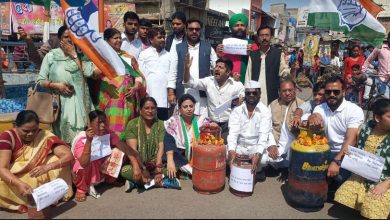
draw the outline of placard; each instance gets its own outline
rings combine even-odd
[[[102,171],[103,173],[113,177],[116,178],[118,178],[122,165],[123,161],[123,158],[125,154],[123,152],[116,148],[115,147],[112,151],[111,155],[106,159],[102,165]]]
[[[110,135],[111,134],[105,134],[107,135],[99,136],[95,136],[92,141],[91,144],[91,161],[94,161],[102,158],[107,156],[111,154]]]
[[[231,172],[229,180],[229,184],[232,189],[242,192],[253,192],[254,176],[251,172],[251,169],[246,169],[235,166],[237,165],[232,165],[231,168]]]
[[[35,189],[33,191],[32,195],[34,199],[37,209],[37,211],[40,211],[45,208],[53,204],[62,198],[66,193],[68,189],[68,185],[67,184],[63,179],[59,178],[52,181],[42,185]]]
[[[349,155],[345,155],[342,162],[341,167],[354,173],[367,179],[375,182],[379,182],[382,171],[384,167],[385,159],[379,156],[373,154],[352,146],[347,146],[350,153]]]
[[[228,39],[224,39],[222,45],[223,43],[224,49],[224,53],[228,54],[247,55],[247,48],[248,42],[249,41],[236,38],[226,38]]]

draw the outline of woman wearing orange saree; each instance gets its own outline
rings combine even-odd
[[[29,212],[29,216],[37,211],[33,208],[27,207],[29,205],[28,201],[34,189],[57,178],[61,178],[67,182],[69,188],[63,199],[65,201],[69,200],[73,194],[70,168],[70,164],[73,160],[72,153],[65,143],[49,131],[39,129],[39,119],[36,113],[30,110],[20,111],[15,120],[15,128],[6,131],[0,135],[0,207],[22,213]]]

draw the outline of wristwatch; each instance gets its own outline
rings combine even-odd
[[[339,166],[341,166],[341,164],[342,160],[338,160],[334,159],[331,161],[334,162]]]

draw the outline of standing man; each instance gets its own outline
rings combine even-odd
[[[262,103],[260,101],[261,92],[260,87],[260,83],[255,81],[248,81],[245,85],[245,102],[233,110],[229,118],[228,150],[228,160],[230,165],[238,153],[238,155],[246,155],[251,158],[252,166],[252,173],[259,173],[255,178],[261,181],[265,180],[265,173],[258,171],[263,171],[260,166],[260,161],[267,148],[268,140],[268,136],[272,128],[271,113],[267,107]]]
[[[138,32],[138,36],[142,42],[142,50],[144,50],[148,48],[151,44],[148,37],[148,31],[152,28],[152,24],[149,20],[145,19],[140,19],[139,23]]]
[[[350,172],[340,168],[342,159],[348,150],[348,146],[354,146],[356,145],[358,129],[363,122],[364,118],[363,110],[357,105],[345,100],[345,83],[341,76],[333,75],[326,79],[325,84],[325,97],[326,101],[320,105],[316,106],[312,114],[308,120],[308,125],[311,127],[324,127],[328,142],[331,148],[332,160],[329,166],[327,175],[330,177],[334,177],[338,176],[330,187],[329,191],[334,191],[349,177]]]
[[[182,12],[176,12],[171,16],[172,22],[171,22],[173,30],[173,33],[167,37],[166,41],[166,45],[165,49],[170,52],[172,51],[176,51],[176,45],[182,42],[182,41],[186,41],[185,31],[186,17],[184,13]]]
[[[375,48],[373,51],[368,57],[365,61],[362,67],[362,72],[366,72],[370,64],[376,59],[378,59],[378,69],[379,81],[377,84],[378,94],[386,95],[388,99],[390,95],[389,96],[390,91],[386,92],[388,90],[390,90],[390,33],[389,31],[387,39],[387,43],[383,45],[381,49]]]
[[[133,56],[138,60],[139,55],[142,50],[142,43],[141,39],[137,37],[137,33],[139,24],[139,18],[138,16],[135,12],[129,11],[125,13],[124,18],[124,25],[125,31],[122,35],[122,41],[121,50],[123,50]]]
[[[151,43],[151,46],[140,53],[139,60],[140,70],[144,75],[146,80],[147,88],[147,93],[156,100],[157,104],[157,115],[160,120],[167,120],[169,117],[168,112],[167,89],[167,82],[169,70],[170,70],[171,58],[170,54],[164,49],[165,45],[165,30],[159,27],[152,27],[148,33],[148,37]]]
[[[216,66],[214,70],[214,76],[206,77],[202,79],[194,79],[190,74],[190,69],[192,62],[193,58],[187,54],[186,58],[186,62],[184,74],[184,86],[200,90],[205,91],[207,95],[207,105],[208,115],[212,121],[217,123],[221,127],[222,131],[222,136],[224,139],[226,145],[227,141],[227,137],[229,132],[228,123],[229,118],[232,108],[230,107],[226,108],[222,113],[217,113],[216,110],[217,107],[229,101],[234,97],[240,98],[242,102],[244,95],[244,87],[242,83],[234,80],[230,76],[233,66],[232,61],[226,58],[221,58],[216,61]],[[237,98],[236,102],[239,100]]]
[[[184,88],[183,81],[185,62],[185,57],[188,53],[193,58],[191,67],[190,68],[190,75],[195,79],[201,79],[210,75],[210,71],[214,69],[217,56],[214,50],[208,42],[204,40],[200,40],[201,30],[203,25],[201,21],[196,19],[189,19],[186,23],[187,40],[177,45],[176,52],[171,54],[172,58],[171,68],[168,80],[168,100],[170,104],[174,106],[177,98],[186,93],[190,94],[196,99],[195,114],[200,115],[207,112],[207,98],[205,92],[190,88]]]
[[[239,13],[241,14],[236,14],[231,17],[229,21],[229,26],[232,33],[232,37],[248,41],[247,49],[249,53],[254,50],[258,50],[257,44],[251,44],[254,42],[246,38],[247,34],[248,19],[246,15]],[[245,81],[245,75],[247,67],[248,61],[248,55],[225,54],[223,44],[219,44],[216,49],[217,54],[219,58],[223,57],[232,60],[233,64],[233,70],[232,75],[234,79],[242,82],[243,84]]]
[[[257,32],[257,42],[260,46],[260,50],[251,52],[249,59],[245,79],[246,82],[252,80],[260,82],[263,93],[261,98],[261,102],[267,105],[279,97],[278,93],[279,81],[280,77],[290,74],[290,70],[284,59],[284,54],[278,49],[271,46],[271,39],[273,35],[271,27],[266,26],[261,26]]]

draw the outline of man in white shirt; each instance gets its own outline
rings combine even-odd
[[[350,172],[340,168],[342,159],[347,151],[349,146],[356,146],[358,129],[364,120],[364,114],[362,109],[358,106],[344,99],[345,91],[345,83],[341,76],[335,75],[326,79],[325,86],[325,94],[326,102],[315,107],[313,113],[308,120],[309,127],[324,127],[331,150],[332,154],[332,161],[329,166],[327,175],[330,177],[336,177],[333,185],[336,188],[349,177]],[[334,188],[330,187],[330,190],[335,190]]]
[[[122,41],[121,50],[123,50],[133,56],[138,60],[139,55],[142,50],[142,41],[136,36],[138,31],[139,22],[139,18],[137,14],[135,12],[129,11],[125,13],[124,18],[124,25],[125,31],[122,35]]]
[[[210,71],[214,69],[217,56],[214,50],[208,42],[200,39],[203,23],[196,19],[189,19],[186,23],[186,27],[187,41],[181,43],[176,45],[176,52],[171,53],[172,59],[171,68],[168,80],[168,100],[171,105],[176,105],[176,98],[178,98],[182,95],[187,93],[191,95],[196,99],[195,114],[199,115],[203,114],[207,114],[207,98],[205,92],[190,88],[184,88],[182,83],[184,74],[185,57],[188,52],[193,59],[189,74],[195,79],[201,79],[210,76]]]
[[[260,102],[261,91],[260,88],[260,83],[256,81],[248,81],[245,85],[245,102],[241,105],[233,109],[229,119],[228,152],[228,160],[230,165],[236,156],[236,154],[249,156],[252,163],[252,173],[257,172],[256,179],[263,181],[265,180],[265,175],[261,166],[260,163],[261,158],[266,151],[268,142],[268,136],[271,131],[272,127],[271,112],[264,104]]]
[[[191,76],[189,70],[191,66],[193,58],[187,54],[183,82],[184,86],[200,90],[205,91],[207,95],[207,109],[209,118],[220,126],[222,130],[222,136],[224,139],[226,145],[227,141],[227,136],[229,132],[228,123],[229,117],[233,107],[231,105],[233,97],[237,106],[239,97],[243,101],[245,90],[243,84],[234,80],[233,78],[229,77],[233,68],[233,64],[231,60],[226,58],[221,58],[216,61],[216,66],[214,69],[214,76],[210,76],[202,79],[196,79]],[[225,108],[220,108],[223,110],[217,110],[218,107],[225,103],[228,103]]]
[[[170,54],[165,49],[165,30],[159,27],[152,27],[148,33],[148,37],[151,43],[150,47],[140,53],[139,60],[140,71],[144,74],[146,80],[147,88],[147,93],[156,100],[157,104],[157,115],[160,120],[167,120],[169,117],[168,112],[167,89],[167,83],[168,75],[170,67],[171,59]]]

